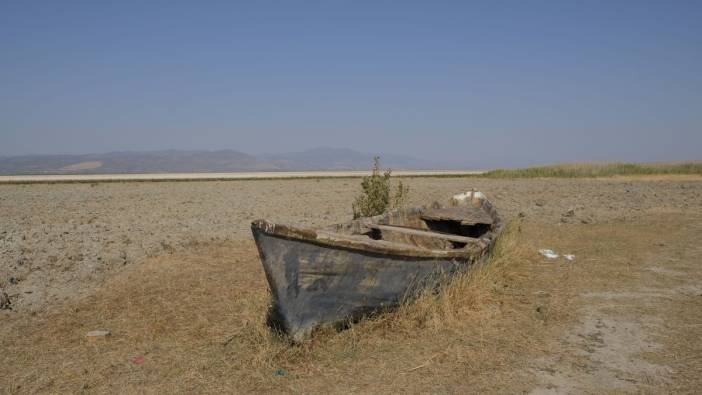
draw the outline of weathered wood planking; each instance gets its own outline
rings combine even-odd
[[[450,207],[451,211],[441,212],[451,218],[432,219],[430,225],[421,218],[428,212],[432,218],[437,218],[437,212],[441,207],[407,209],[375,217],[358,219],[345,224],[333,225],[323,229],[312,229],[257,220],[252,223],[252,230],[273,298],[272,315],[278,321],[276,325],[284,330],[296,342],[302,341],[319,325],[349,321],[378,310],[396,305],[406,297],[425,287],[433,287],[461,268],[468,267],[486,256],[502,228],[502,222],[497,212],[487,199],[474,197],[464,202],[469,208],[462,210]],[[462,219],[486,221],[475,210],[483,211],[490,223],[480,222],[475,226],[461,224]],[[432,231],[431,226],[451,230],[456,233]],[[462,211],[467,217],[460,217]]]

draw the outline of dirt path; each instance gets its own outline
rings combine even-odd
[[[601,393],[611,391],[638,392],[644,390],[658,392],[662,390],[692,393],[696,391],[702,371],[702,340],[702,311],[699,307],[702,302],[702,266],[699,259],[702,253],[702,214],[689,217],[675,216],[659,218],[647,223],[654,232],[639,229],[647,227],[640,223],[619,232],[629,236],[627,243],[613,244],[609,248],[622,248],[617,252],[613,251],[604,264],[627,268],[625,275],[613,275],[612,270],[595,262],[591,271],[592,282],[585,287],[581,287],[573,302],[578,308],[578,319],[559,339],[561,351],[557,355],[540,361],[535,371],[541,384],[532,393]],[[581,264],[591,264],[586,260]]]

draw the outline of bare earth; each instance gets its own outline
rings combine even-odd
[[[343,332],[322,334],[310,344],[293,348],[269,334],[264,324],[268,292],[248,226],[256,218],[321,226],[350,219],[352,198],[358,191],[359,179],[349,179],[24,185],[0,185],[0,291],[9,295],[11,309],[0,310],[0,393],[58,392],[475,392],[513,393],[696,392],[702,383],[702,177],[688,176],[595,179],[493,180],[474,178],[409,178],[411,204],[424,204],[472,188],[483,191],[509,220],[522,217],[515,252],[504,269],[491,274],[481,289],[479,303],[459,314],[455,323],[417,324],[410,331],[370,320]],[[539,247],[576,255],[575,261],[548,260],[537,253]],[[101,342],[86,342],[85,332],[105,328],[113,334]],[[379,321],[403,320],[391,315]]]

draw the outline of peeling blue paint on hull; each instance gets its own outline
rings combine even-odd
[[[427,206],[396,210],[377,216],[360,218],[348,222],[315,229],[274,223],[264,220],[253,221],[251,227],[273,298],[271,317],[275,317],[276,325],[298,342],[306,338],[314,328],[322,324],[345,323],[376,311],[395,306],[405,298],[414,296],[418,290],[428,287],[434,288],[461,268],[467,268],[486,257],[504,226],[496,209],[482,193],[472,190],[454,196],[446,206],[437,203]]]
[[[282,329],[296,341],[304,340],[314,328],[322,324],[346,322],[377,310],[397,305],[403,298],[424,287],[432,287],[467,263],[453,258],[427,258],[388,254],[352,249],[319,245],[311,241],[269,234],[255,226],[251,226],[272,294],[274,308],[281,322]]]

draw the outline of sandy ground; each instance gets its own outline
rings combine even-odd
[[[507,218],[524,217],[522,242],[533,254],[514,263],[512,271],[498,282],[514,292],[499,294],[498,311],[487,324],[499,334],[494,340],[520,338],[531,347],[516,355],[523,343],[514,342],[509,353],[495,347],[493,360],[505,360],[488,371],[468,363],[471,345],[430,344],[383,338],[382,344],[395,350],[380,358],[374,353],[379,344],[354,352],[355,359],[308,361],[296,368],[304,372],[283,382],[252,379],[258,375],[231,365],[229,353],[215,357],[231,369],[219,376],[198,366],[189,380],[113,367],[128,356],[118,354],[145,345],[125,334],[108,352],[101,352],[83,361],[65,362],[71,351],[85,352],[85,324],[100,326],[110,323],[113,331],[135,319],[134,295],[163,286],[157,279],[192,288],[195,281],[207,290],[206,299],[220,294],[252,301],[244,316],[234,300],[217,299],[217,306],[233,306],[223,314],[222,334],[214,330],[219,326],[202,317],[189,318],[189,325],[211,326],[204,338],[228,337],[242,317],[264,317],[266,290],[248,228],[251,220],[259,218],[317,226],[347,220],[359,180],[350,179],[25,185],[0,185],[0,289],[9,296],[11,310],[0,311],[2,348],[0,374],[9,378],[0,389],[9,392],[72,392],[87,390],[119,392],[121,381],[137,385],[129,389],[161,392],[175,389],[196,392],[207,390],[322,392],[329,390],[373,391],[461,392],[470,388],[493,392],[582,393],[661,391],[692,392],[702,384],[702,344],[702,265],[702,177],[602,178],[598,179],[494,180],[467,178],[408,178],[412,205],[440,200],[471,187],[485,192]],[[54,339],[65,335],[70,342],[43,355],[47,364],[66,364],[62,373],[40,377],[22,367],[42,365],[22,351],[31,345]],[[577,255],[573,263],[546,260],[535,252],[540,247]],[[410,378],[387,380],[394,364],[420,366]],[[132,309],[107,312],[92,310],[108,299]],[[61,311],[61,330],[44,327]],[[155,356],[167,341],[150,338]],[[204,388],[191,384],[201,379],[223,385]],[[223,278],[232,286],[214,291],[207,284],[217,284]],[[81,380],[82,364],[107,367],[96,375],[86,366]],[[166,308],[176,310],[177,300],[163,296]],[[227,380],[238,379],[243,388],[226,387]],[[354,372],[353,379],[337,377],[340,371]],[[171,324],[175,328],[186,313],[179,313]],[[332,341],[311,353],[335,347]],[[458,347],[453,355],[441,347]],[[488,374],[496,379],[476,381]]]

